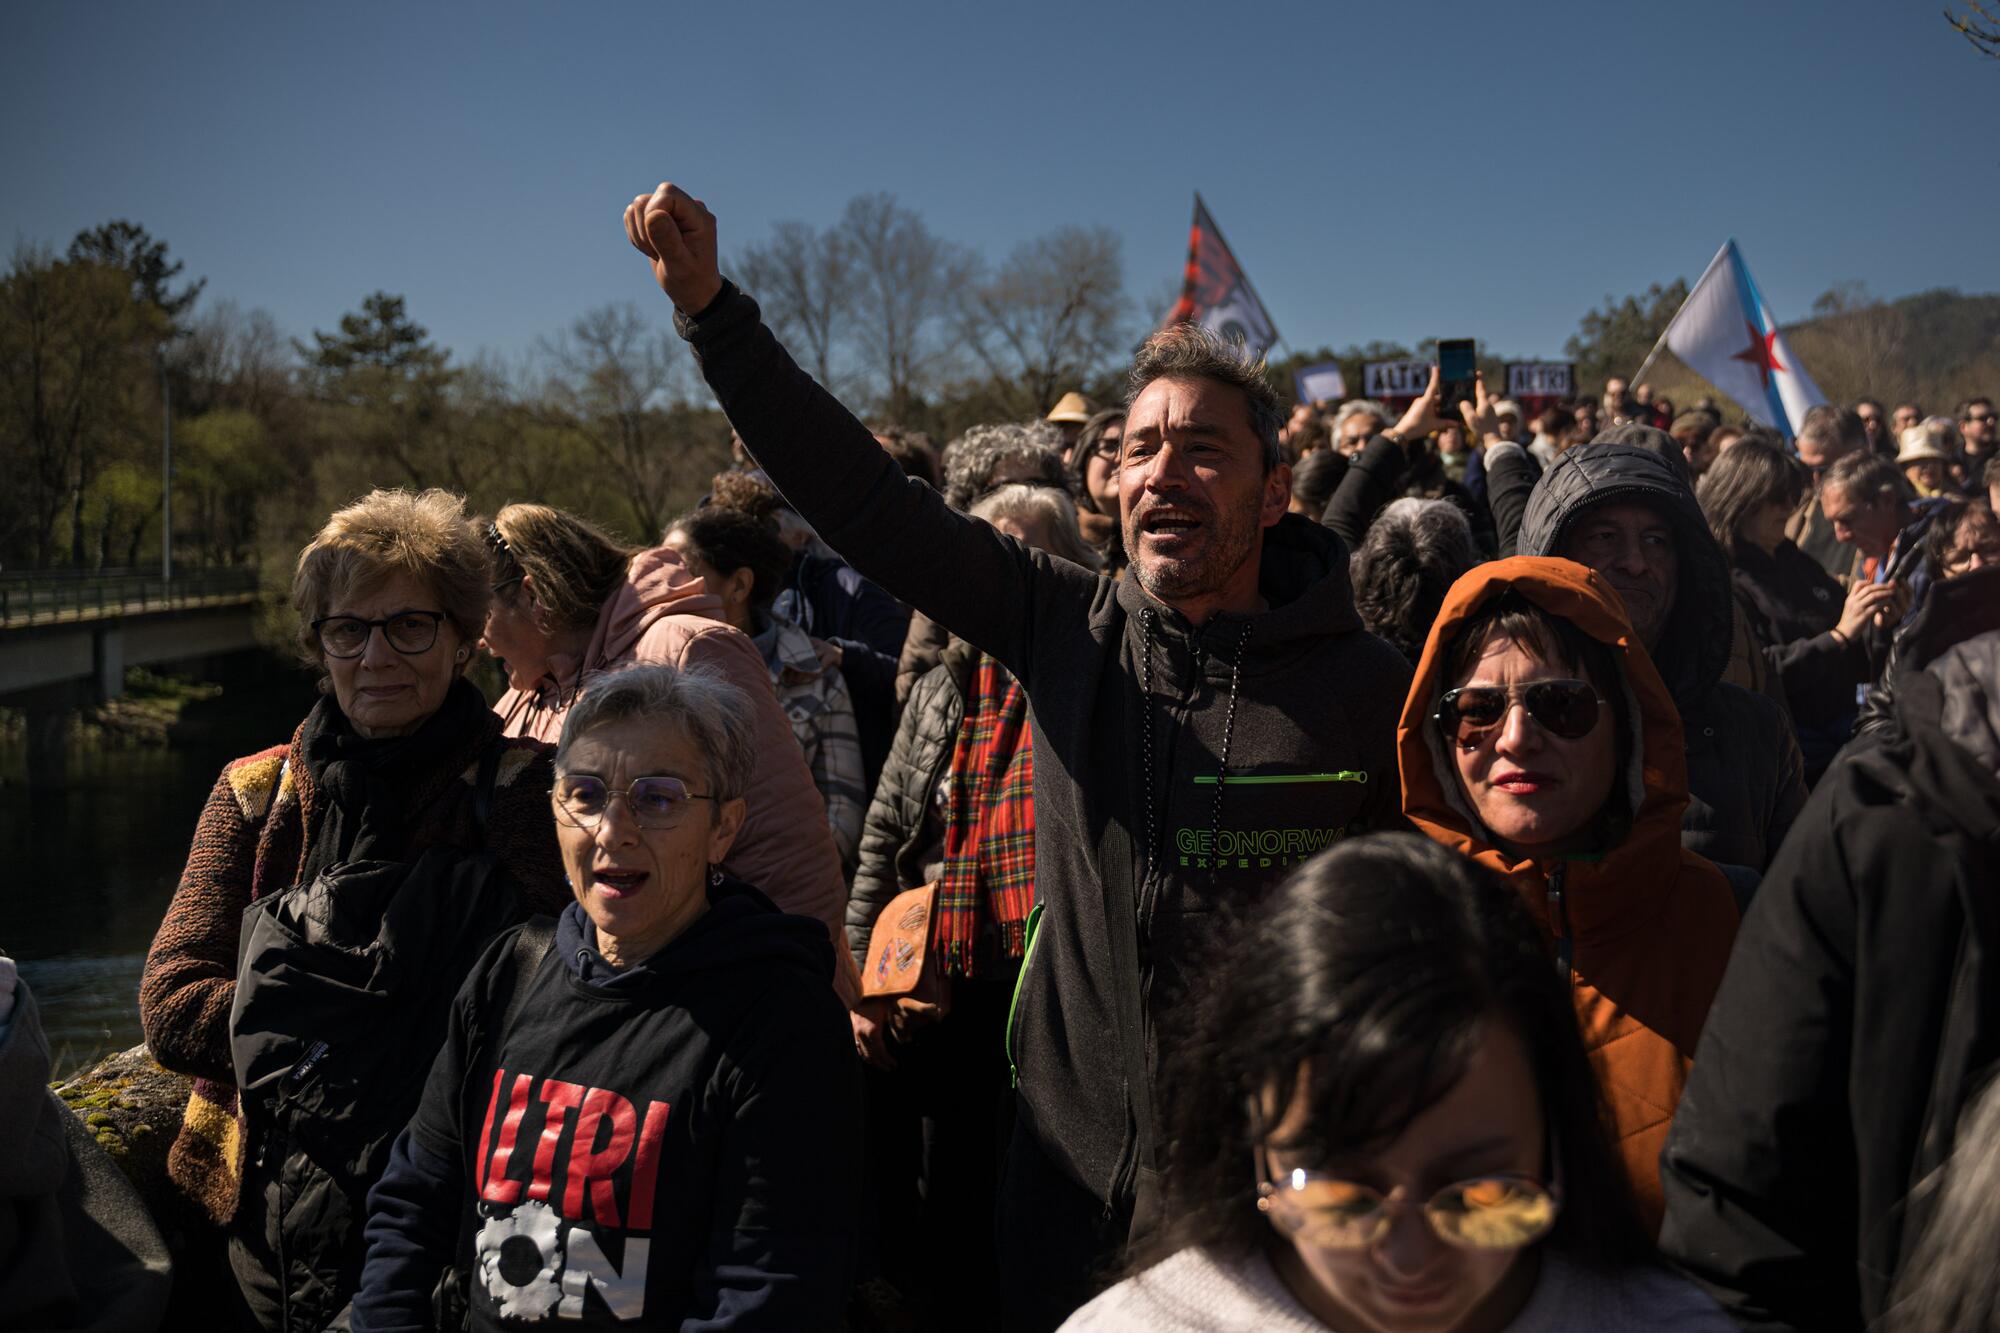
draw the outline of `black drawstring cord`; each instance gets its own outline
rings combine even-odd
[[[1227,771],[1240,685],[1240,672],[1251,623],[1247,620],[1241,625],[1231,666],[1230,687],[1212,812],[1210,848],[1210,885],[1215,885],[1221,861],[1220,836]]]

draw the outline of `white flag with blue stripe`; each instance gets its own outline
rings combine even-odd
[[[1659,343],[1724,393],[1739,403],[1753,419],[1794,438],[1807,410],[1827,400],[1787,344],[1753,280],[1733,238],[1721,248],[1667,328]]]

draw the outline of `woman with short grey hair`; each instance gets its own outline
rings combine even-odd
[[[1101,568],[1102,558],[1082,537],[1076,504],[1066,492],[1035,484],[1016,483],[1002,486],[972,505],[968,512],[1027,544],[1094,571]]]
[[[720,870],[745,815],[744,795],[756,771],[755,716],[745,692],[722,678],[661,665],[617,671],[590,684],[565,717],[550,798],[573,901],[553,923],[541,917],[491,949],[461,993],[419,1109],[370,1198],[369,1248],[353,1310],[354,1330],[429,1326],[432,1295],[463,1234],[472,1238],[471,1328],[489,1329],[523,1319],[632,1320],[651,1326],[834,1328],[847,1296],[860,1172],[858,1073],[844,1010],[830,989],[835,959],[820,923],[780,912],[765,895]]]

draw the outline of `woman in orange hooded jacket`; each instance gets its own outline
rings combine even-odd
[[[1681,724],[1664,684],[1631,627],[1617,591],[1585,566],[1559,559],[1522,557],[1477,566],[1453,584],[1426,644],[1397,730],[1405,813],[1424,834],[1507,878],[1541,924],[1572,989],[1578,1020],[1611,1115],[1618,1146],[1647,1220],[1656,1230],[1663,1212],[1657,1162],[1735,935],[1738,913],[1727,881],[1711,863],[1680,847],[1679,828],[1687,793]]]

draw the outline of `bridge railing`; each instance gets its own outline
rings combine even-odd
[[[259,591],[259,574],[253,567],[191,571],[168,580],[135,571],[45,571],[0,575],[0,628],[71,622],[253,600]]]

